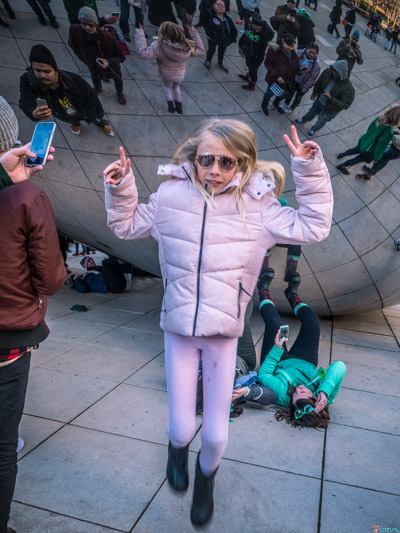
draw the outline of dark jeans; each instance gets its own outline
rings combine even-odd
[[[7,525],[9,518],[11,502],[14,492],[17,473],[17,457],[18,429],[22,415],[24,406],[30,365],[30,353],[22,356],[14,362],[5,366],[0,367],[0,533],[7,533]]]
[[[8,11],[13,11],[13,10],[8,0],[2,0],[2,2],[4,6],[4,8]]]
[[[128,23],[129,15],[130,5],[127,0],[120,0],[120,18],[119,25],[121,30],[124,35],[129,35],[129,21]],[[144,19],[141,8],[132,6],[135,14],[135,27],[139,27],[137,26],[144,23]]]
[[[340,164],[344,167],[349,167],[362,162],[365,161],[365,160],[358,145],[354,147],[347,150],[347,151],[343,152],[343,156],[346,156],[358,154],[355,157]]]
[[[332,34],[335,30],[336,34],[336,35],[339,39],[340,35],[339,32],[337,28],[337,24],[333,25],[332,23]]]
[[[349,38],[352,31],[354,27],[353,25],[347,24],[345,27],[345,37],[348,38]]]
[[[260,57],[250,56],[246,56],[246,64],[248,69],[250,81],[254,83],[256,83],[258,79],[258,70],[263,61],[263,57],[259,58]]]
[[[391,144],[389,146],[384,153],[382,157],[379,162],[374,163],[371,169],[371,174],[374,175],[384,168],[390,160],[395,160],[399,158],[400,158],[400,151]]]
[[[123,82],[119,75],[115,73],[113,73],[112,78],[114,81],[115,86],[117,93],[122,93],[123,91]],[[90,72],[93,83],[94,89],[101,88],[102,84],[101,83],[101,75],[100,73],[96,71],[97,72]]]
[[[49,3],[44,0],[27,0],[28,4],[30,5],[32,9],[39,18],[43,17],[42,9],[49,19],[51,21],[55,19],[55,17],[50,7]]]
[[[318,366],[318,353],[320,334],[320,322],[318,317],[314,311],[308,306],[303,306],[298,309],[297,316],[301,322],[300,331],[290,351],[287,351],[286,344],[284,344],[284,352],[280,360],[295,358],[303,360]],[[282,324],[282,320],[274,305],[268,303],[263,305],[260,311],[262,317],[265,323],[265,329],[260,361],[263,362],[275,343],[275,337],[279,328]]]
[[[296,82],[295,81],[295,85],[291,88],[293,89],[287,91],[286,94],[285,98],[285,102],[289,105],[292,98],[294,97],[293,101],[291,105],[292,110],[293,110],[300,104],[303,97],[305,93],[303,93],[300,89],[300,84]]]
[[[275,96],[273,103],[274,106],[277,106],[284,96],[284,93],[281,97],[277,97],[270,88],[269,86],[268,88],[264,95],[261,105],[261,107],[267,110],[270,99],[274,96]]]
[[[222,43],[218,45],[216,42],[212,40],[208,40],[208,47],[206,59],[207,61],[211,62],[212,59],[215,53],[217,46],[218,46],[218,64],[222,64],[223,62],[225,52],[227,47],[225,43]]]
[[[250,325],[251,317],[253,309],[253,300],[251,299],[247,307],[245,315],[244,326],[244,330],[242,336],[238,340],[237,355],[239,356],[247,363],[249,370],[254,370],[256,363],[256,353],[252,334]]]
[[[321,129],[327,122],[335,118],[337,114],[330,114],[325,111],[325,105],[321,104],[317,98],[309,110],[302,118],[303,122],[307,122],[318,116],[318,120],[311,128],[312,130],[317,131]]]

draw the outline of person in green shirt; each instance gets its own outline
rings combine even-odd
[[[360,137],[357,146],[351,148],[344,152],[338,154],[336,158],[341,159],[351,154],[356,156],[340,164],[336,167],[342,174],[349,175],[347,168],[361,162],[368,163],[380,161],[393,137],[393,130],[400,126],[400,104],[395,104],[383,114],[372,121],[368,128],[367,132]]]
[[[258,289],[260,297],[260,311],[265,323],[265,328],[262,354],[267,354],[258,372],[258,383],[263,387],[269,387],[276,395],[275,404],[282,406],[274,413],[278,421],[284,420],[292,426],[300,429],[304,427],[326,428],[330,420],[328,404],[332,404],[339,391],[346,372],[346,367],[342,361],[333,362],[326,371],[321,368],[317,370],[320,333],[320,321],[315,312],[306,304],[302,302],[297,292],[300,282],[300,276],[297,272],[290,278],[285,294],[296,316],[302,322],[299,333],[290,351],[286,349],[287,338],[280,338],[280,327],[282,323],[269,291],[269,285],[273,278],[273,270],[269,269],[260,278]],[[251,397],[251,388],[244,387],[233,390],[233,399]]]

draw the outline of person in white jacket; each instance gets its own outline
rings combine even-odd
[[[121,239],[133,239],[153,236],[159,244],[159,257],[165,292],[161,310],[161,327],[165,333],[165,361],[169,410],[167,479],[174,490],[185,491],[188,486],[188,446],[196,431],[196,392],[199,361],[202,360],[204,402],[201,450],[197,459],[191,518],[193,525],[204,525],[212,516],[214,478],[228,438],[228,424],[235,369],[237,342],[243,331],[245,311],[255,288],[266,250],[277,243],[305,244],[320,241],[328,236],[332,218],[333,198],[329,174],[319,146],[313,141],[300,142],[295,127],[291,127],[292,139],[284,136],[292,155],[292,166],[299,210],[282,206],[275,197],[283,189],[284,171],[280,164],[257,160],[256,136],[249,126],[236,120],[209,119],[202,122],[175,149],[171,164],[161,165],[158,173],[166,178],[158,190],[150,196],[148,204],[140,204],[130,161],[120,147],[120,159],[105,168],[105,197],[108,227]]]

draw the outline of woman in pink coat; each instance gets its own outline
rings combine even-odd
[[[202,41],[196,29],[188,24],[187,27],[192,40],[187,39],[183,31],[178,24],[166,21],[162,23],[158,31],[158,38],[148,47],[142,24],[135,31],[136,47],[139,55],[141,59],[156,59],[160,76],[163,83],[163,88],[167,99],[168,109],[169,113],[183,113],[180,85],[184,78],[186,69],[186,64],[188,59],[193,56],[200,56],[205,55],[205,49]]]
[[[236,120],[209,119],[202,122],[175,149],[171,164],[161,165],[158,173],[165,178],[158,190],[150,196],[148,204],[140,204],[130,161],[120,147],[121,159],[105,168],[105,196],[108,226],[120,239],[133,239],[153,236],[159,244],[159,259],[164,285],[164,298],[161,309],[161,327],[165,333],[165,359],[169,409],[167,478],[174,490],[183,491],[188,487],[188,446],[196,432],[196,393],[199,362],[202,359],[204,403],[203,407],[202,444],[197,460],[191,519],[194,525],[204,525],[212,516],[214,478],[228,438],[228,425],[236,358],[237,340],[243,332],[245,311],[255,288],[266,250],[277,243],[305,244],[320,241],[328,236],[331,223],[333,200],[329,174],[318,145],[311,141],[300,143],[296,130],[292,125],[292,140],[284,136],[292,155],[292,166],[299,210],[282,206],[275,197],[283,189],[284,171],[280,164],[257,160],[256,136],[249,126]]]

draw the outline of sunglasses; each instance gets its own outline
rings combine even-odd
[[[222,156],[218,157],[213,154],[203,153],[196,155],[195,160],[197,164],[204,168],[208,168],[214,165],[215,161],[218,161],[219,166],[222,171],[230,171],[234,169],[238,164],[237,160],[231,157],[227,156]]]
[[[303,410],[299,409],[295,410],[294,415],[296,420],[300,419],[301,418],[306,414],[309,414],[315,411],[315,408],[309,404],[307,404],[304,408]]]

